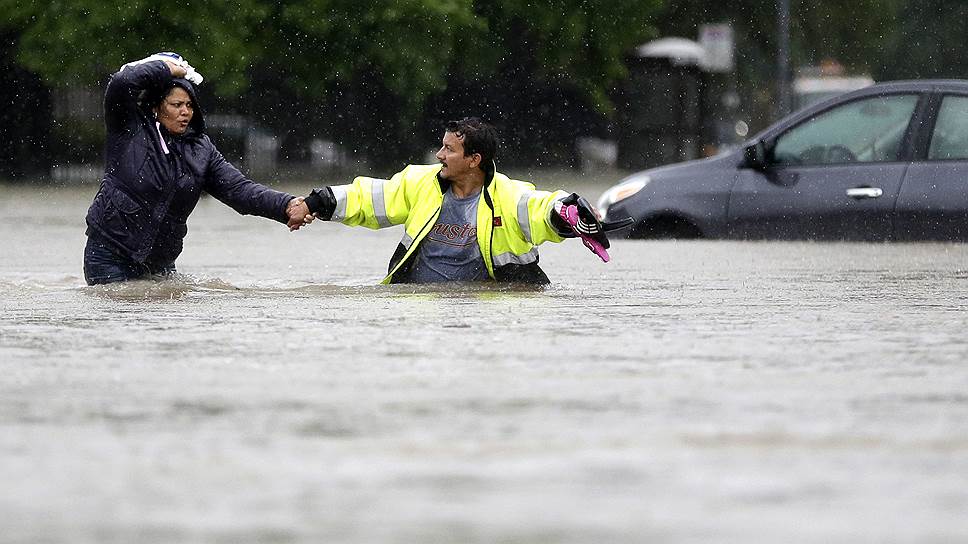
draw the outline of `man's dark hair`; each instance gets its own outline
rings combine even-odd
[[[464,156],[469,156],[478,152],[482,156],[481,169],[488,170],[496,155],[498,144],[497,131],[493,126],[476,117],[467,117],[457,121],[450,121],[445,124],[445,130],[455,134],[462,140],[464,151]]]

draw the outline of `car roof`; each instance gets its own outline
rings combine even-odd
[[[817,104],[818,109],[824,109],[834,102],[846,101],[858,97],[873,96],[903,92],[968,92],[968,80],[952,79],[927,79],[923,80],[903,80],[882,82],[844,93],[821,102]],[[811,106],[804,109],[815,109]]]
[[[906,91],[922,91],[955,90],[968,90],[968,80],[954,79],[926,79],[924,80],[902,80],[877,83],[860,90],[868,91],[869,92],[857,94],[877,94],[881,92]]]

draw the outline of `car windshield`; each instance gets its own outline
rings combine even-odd
[[[773,162],[782,165],[804,165],[891,161],[897,160],[899,147],[917,102],[917,95],[890,95],[857,100],[823,112],[787,131],[778,138],[773,153]]]

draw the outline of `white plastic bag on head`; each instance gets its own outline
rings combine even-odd
[[[140,60],[127,63],[120,68],[121,71],[128,67],[142,64],[148,62],[161,60],[172,63],[185,69],[186,71],[185,79],[191,82],[195,85],[200,85],[204,80],[203,76],[199,73],[179,54],[172,52],[159,52]]]

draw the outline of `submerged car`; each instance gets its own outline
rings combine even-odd
[[[682,238],[888,241],[923,240],[968,241],[968,80],[884,82],[836,97],[790,115],[755,136],[738,150],[710,158],[656,168],[633,174],[605,192],[597,204],[608,220],[632,217],[632,226],[615,234],[636,238]]]

